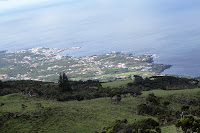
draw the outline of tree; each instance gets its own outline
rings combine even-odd
[[[60,89],[61,87],[61,92],[71,92],[72,90],[71,86],[69,82],[68,78],[64,72],[62,73],[60,73],[59,80],[58,81]]]
[[[131,87],[131,95],[134,97],[136,97],[142,94],[142,91],[141,93],[142,89],[141,88],[135,87]]]
[[[146,99],[147,104],[152,103],[150,104],[159,105],[160,103],[160,99],[153,94],[155,93],[152,93],[148,95]]]
[[[137,86],[142,85],[143,85],[144,80],[141,76],[135,75],[134,76],[134,80],[133,85]]]
[[[158,122],[151,118],[148,118],[146,119],[134,122],[133,124],[128,123],[128,121],[126,119],[122,120],[116,120],[112,125],[108,127],[104,127],[103,131],[100,133],[161,133],[161,128],[160,130],[159,124]]]
[[[186,115],[184,119],[180,120],[180,119],[177,120],[175,125],[177,126],[175,127],[181,127],[184,132],[185,133],[197,132],[198,133],[200,132],[200,119],[195,118],[193,115]]]
[[[3,87],[3,83],[0,79],[0,89],[4,88]]]

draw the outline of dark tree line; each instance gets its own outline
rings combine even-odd
[[[48,99],[56,99],[60,101],[75,100],[85,100],[103,97],[108,97],[115,98],[117,102],[121,100],[121,96],[124,95],[130,94],[135,97],[141,95],[142,90],[163,89],[167,90],[172,89],[183,89],[187,87],[190,88],[198,87],[198,80],[194,79],[190,79],[182,78],[167,76],[156,76],[148,78],[143,79],[142,77],[136,75],[135,78],[134,82],[128,84],[127,87],[113,88],[107,87],[109,88],[103,88],[100,81],[96,80],[80,81],[70,81],[65,73],[60,73],[60,75],[58,79],[58,83],[51,82],[31,81],[24,80],[16,81],[3,81],[5,82],[0,81],[0,96],[15,93],[20,93],[27,96],[31,96],[42,97]],[[195,102],[193,99],[192,103],[195,104]]]
[[[176,77],[172,76],[155,76],[143,79],[141,76],[135,75],[135,81],[133,83],[129,83],[128,86],[133,86],[139,88],[143,90],[153,90],[157,89],[168,90],[174,90],[185,89],[189,89],[198,88],[199,80],[191,78],[192,79]]]
[[[58,83],[49,82],[33,81],[29,80],[9,81],[3,81],[5,82],[0,81],[0,96],[15,93],[20,93],[26,96],[34,97],[41,97],[47,99],[57,99],[58,101],[77,100],[82,101],[80,100],[85,100],[103,97],[111,97],[111,99],[115,97],[118,102],[121,100],[121,95],[132,94],[130,95],[136,96],[141,94],[141,90],[135,87],[130,87],[110,88],[103,88],[100,81],[96,80],[80,81],[70,81],[65,73],[60,73],[58,81]]]
[[[151,118],[148,118],[138,121],[135,122],[130,124],[126,119],[122,120],[116,120],[111,126],[105,127],[104,127],[102,132],[100,133],[161,133],[161,128],[160,130],[159,124],[158,122]]]

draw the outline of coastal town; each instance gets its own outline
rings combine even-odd
[[[103,55],[97,55],[75,58],[69,56],[61,54],[60,53],[66,50],[76,50],[81,48],[79,47],[64,48],[58,49],[52,48],[36,47],[38,48],[33,48],[14,52],[10,53],[0,53],[0,67],[1,65],[0,74],[0,80],[30,80],[47,81],[51,81],[56,82],[58,78],[59,72],[65,72],[70,79],[75,80],[81,80],[96,79],[100,80],[105,79],[126,78],[132,75],[137,74],[143,76],[153,75],[158,74],[167,69],[171,67],[170,65],[158,64],[153,63],[153,55],[148,55],[134,56],[130,54],[123,54],[119,52],[113,52]]]

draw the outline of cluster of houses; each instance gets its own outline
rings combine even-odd
[[[151,69],[150,65],[152,65],[150,63],[146,63],[146,65],[137,65],[127,66],[127,60],[135,61],[136,62],[140,62],[149,60],[149,56],[132,56],[116,53],[109,53],[105,55],[97,56],[97,55],[85,57],[75,58],[68,57],[63,55],[61,55],[57,54],[63,51],[67,49],[66,48],[60,49],[52,49],[40,47],[37,48],[34,48],[26,50],[17,51],[11,54],[8,54],[6,60],[9,62],[20,64],[23,66],[26,65],[29,69],[29,71],[24,74],[18,74],[14,77],[10,77],[6,74],[1,74],[0,76],[0,80],[7,79],[11,79],[16,80],[20,79],[31,80],[43,80],[48,77],[53,76],[57,76],[59,72],[64,71],[69,75],[87,75],[87,73],[91,73],[92,72],[94,77],[96,76],[100,76],[105,74],[105,69],[128,69],[129,71],[136,70],[147,71]],[[30,75],[32,75],[32,71],[33,69],[37,69],[38,75],[35,75],[33,79]],[[118,58],[123,60],[117,61],[111,59],[113,58]],[[49,70],[50,71],[56,72],[53,74],[48,74]],[[9,68],[6,68],[11,70],[14,69],[14,65]],[[45,70],[47,73],[46,75],[42,74]],[[40,67],[44,65],[45,63],[45,67],[40,68]],[[28,54],[27,55],[24,53],[31,53],[30,55]],[[50,62],[50,66],[46,64]],[[75,47],[74,47],[73,49],[79,49]],[[17,58],[21,56],[24,58]],[[60,63],[60,59],[61,61],[63,63]],[[40,69],[38,69],[39,66]]]

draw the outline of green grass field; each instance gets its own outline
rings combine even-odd
[[[123,77],[127,77],[131,75],[143,75],[145,77],[150,77],[156,74],[153,72],[149,72],[137,71],[135,72],[129,72],[123,73],[111,74],[107,74],[99,76],[89,77],[85,79],[96,79],[94,78],[98,79],[112,77],[122,76]],[[78,77],[76,78],[71,78],[71,80],[73,80],[77,81],[83,79],[82,77]]]
[[[4,103],[4,105],[0,106],[0,112],[11,112],[17,114],[25,114],[25,116],[12,118],[6,122],[0,132],[32,132],[65,133],[63,132],[72,133],[91,133],[95,131],[101,131],[105,127],[111,125],[115,120],[120,119],[127,119],[131,123],[137,120],[149,117],[151,116],[142,116],[136,114],[136,109],[137,105],[142,103],[141,98],[128,97],[124,98],[117,104],[112,104],[110,98],[100,98],[91,100],[77,101],[72,101],[60,102],[51,100],[47,100],[35,98],[28,98],[19,94],[10,94],[12,95],[0,96],[0,104]],[[199,94],[200,89],[187,89],[189,90],[184,90],[166,91],[162,90],[144,91],[141,97],[146,97],[149,93],[153,93],[157,96],[162,97],[167,97],[171,95],[189,94],[194,96]],[[30,116],[37,112],[38,112],[37,103],[41,103],[43,112],[47,110],[41,117],[35,118],[26,117],[26,115]],[[176,133],[177,128],[173,125],[161,127],[163,133]],[[28,107],[23,110],[22,108],[22,103]],[[119,84],[126,84],[122,80]],[[179,105],[171,104],[174,106],[181,106]]]
[[[175,125],[168,125],[170,126],[165,126],[161,128],[161,132],[163,133],[183,133],[181,130],[176,128]],[[177,131],[178,131],[179,132],[177,132]]]
[[[145,91],[142,92],[142,96],[147,96],[149,94],[154,93],[156,96],[161,97],[165,97],[171,95],[176,95],[185,94],[190,95],[188,94],[196,96],[200,93],[200,88],[195,88],[197,89],[192,89],[178,90],[159,90]]]
[[[199,92],[200,94],[200,88],[195,88],[197,89],[191,89],[177,90],[157,90],[147,91],[143,91],[143,92],[142,96],[146,96],[151,93],[153,93],[157,96],[161,97],[165,97],[171,95],[187,94],[198,95]]]
[[[157,90],[147,91],[143,91],[143,95],[142,93],[141,97],[144,97],[151,93],[155,93],[153,94],[155,95],[164,99],[164,100],[171,101],[171,104],[169,106],[171,109],[172,107],[174,111],[182,110],[181,109],[182,106],[187,104],[188,103],[179,104],[179,99],[186,99],[191,98],[196,99],[194,98],[199,99],[200,97],[200,88],[195,88],[197,89],[193,89],[177,90]],[[191,105],[191,109],[192,108],[194,109],[199,107]]]
[[[5,123],[6,127],[1,131],[8,132],[13,132],[17,131],[22,132],[28,132],[33,130],[36,132],[56,132],[60,133],[64,132],[71,133],[88,133],[96,131],[102,131],[103,127],[108,126],[118,119],[126,119],[130,122],[141,119],[146,118],[146,116],[142,116],[136,115],[136,105],[141,102],[137,99],[132,97],[123,98],[121,102],[117,104],[112,104],[109,98],[102,98],[90,100],[80,101],[75,101],[61,102],[31,98],[27,98],[18,94],[9,95],[0,97],[0,103],[5,103],[5,105],[0,107],[0,111],[17,113],[18,112],[23,112],[21,105],[23,104],[27,106],[27,108],[24,113],[26,114],[30,114],[36,111],[36,103],[41,103],[44,109],[51,108],[53,110],[48,113],[48,118],[43,118],[43,117],[35,119],[30,120],[26,120],[19,118],[11,119]]]

